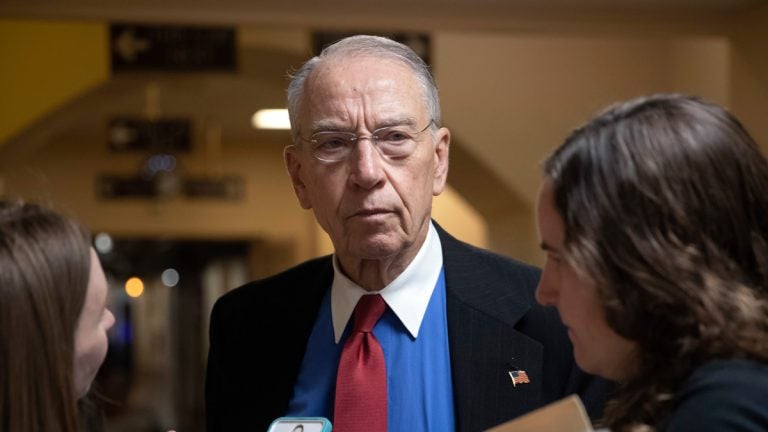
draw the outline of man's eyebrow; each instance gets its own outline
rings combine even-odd
[[[407,116],[405,117],[396,117],[382,120],[376,124],[376,128],[378,129],[386,127],[397,126],[416,126],[416,119],[413,117]]]
[[[311,126],[311,133],[326,131],[336,131],[353,132],[355,128],[351,128],[335,120],[330,120],[324,119],[313,122]],[[400,117],[393,117],[381,120],[376,123],[374,129],[378,129],[395,126],[407,126],[416,127],[416,119],[411,116],[402,116]]]
[[[336,121],[332,120],[319,120],[312,123],[310,132],[313,133],[325,131],[348,131],[349,129],[345,126]]]

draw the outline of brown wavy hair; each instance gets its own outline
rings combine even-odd
[[[79,429],[77,399],[73,381],[74,337],[78,320],[85,301],[90,272],[90,235],[80,224],[44,207],[17,201],[0,201],[0,366],[0,430],[10,432],[45,431],[75,432]]]
[[[669,415],[675,392],[694,369],[712,359],[741,358],[768,363],[768,162],[740,122],[721,107],[682,95],[654,95],[613,106],[576,131],[545,161],[544,172],[553,185],[556,208],[564,221],[566,258],[582,274],[596,283],[608,325],[622,336],[637,343],[639,352],[632,378],[620,384],[616,396],[606,407],[603,423],[615,431],[651,430]]]

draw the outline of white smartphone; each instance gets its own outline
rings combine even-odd
[[[332,427],[330,421],[322,417],[280,417],[273,421],[267,432],[332,432]]]

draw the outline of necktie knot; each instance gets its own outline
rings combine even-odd
[[[365,295],[360,298],[354,310],[354,323],[353,330],[356,332],[370,333],[386,309],[386,304],[380,295]]]

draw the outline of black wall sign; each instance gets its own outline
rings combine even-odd
[[[102,174],[97,181],[97,193],[100,198],[105,199],[134,198],[156,198],[169,199],[179,197],[198,199],[225,200],[233,201],[242,200],[244,196],[245,188],[244,180],[238,176],[223,176],[214,178],[208,177],[186,177],[172,179],[172,185],[168,184],[171,179],[165,176],[157,176],[151,177],[111,174]]]
[[[150,198],[159,195],[156,191],[155,183],[152,179],[137,177],[114,175],[101,175],[97,181],[97,193],[102,198],[117,198],[122,197],[145,198]]]
[[[236,38],[234,29],[226,27],[155,26],[131,24],[111,24],[110,29],[111,64],[113,72],[140,71],[177,71],[184,72],[207,71],[236,71]]]
[[[191,121],[187,119],[170,118],[153,120],[131,117],[119,117],[110,120],[107,129],[107,141],[109,149],[116,152],[141,151],[149,151],[173,153],[190,151],[192,138]]]

